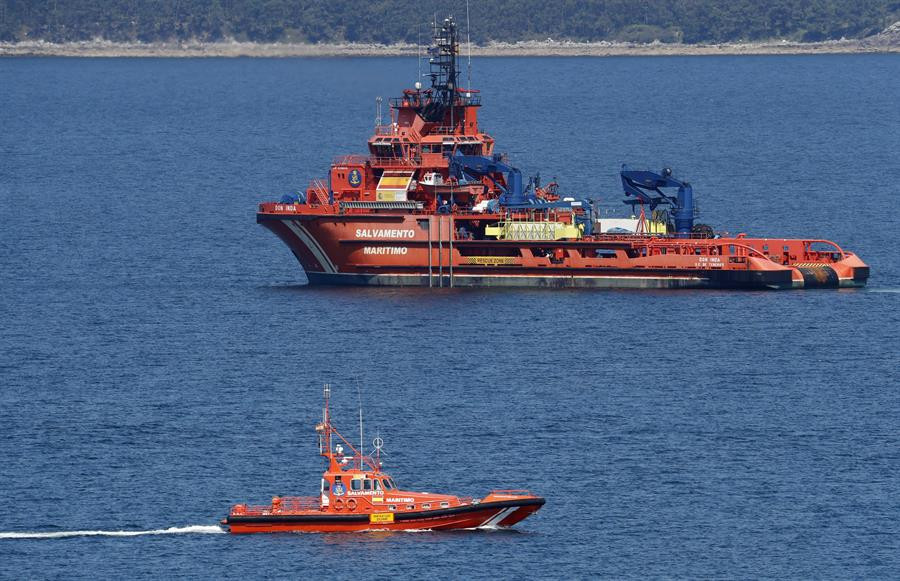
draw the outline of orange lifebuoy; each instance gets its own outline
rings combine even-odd
[[[342,510],[343,506],[343,500],[339,498],[334,500],[334,509],[337,510]]]
[[[347,502],[347,506],[349,510],[353,510],[357,507],[357,503],[355,499],[349,499]]]

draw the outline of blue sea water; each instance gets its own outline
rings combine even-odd
[[[0,65],[0,578],[282,578],[359,577],[644,578],[648,577],[897,578],[900,574],[900,461],[898,191],[900,171],[900,59],[895,55],[769,57],[476,59],[472,84],[484,90],[483,125],[523,171],[558,178],[566,192],[601,198],[606,208],[619,208],[618,166],[671,167],[693,183],[706,222],[724,230],[764,236],[814,236],[832,239],[861,256],[873,269],[868,289],[848,291],[716,292],[310,288],[287,247],[254,222],[255,203],[304,187],[338,154],[361,151],[374,121],[374,96],[392,97],[415,80],[415,59],[156,60],[3,59]],[[266,502],[274,494],[313,494],[322,468],[313,437],[324,381],[333,385],[338,426],[354,434],[358,380],[369,433],[386,439],[386,468],[404,488],[480,496],[492,488],[527,487],[548,498],[541,512],[508,532],[228,536],[215,526],[235,501]],[[154,532],[124,537],[76,532]]]

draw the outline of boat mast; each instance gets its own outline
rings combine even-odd
[[[428,75],[431,79],[431,101],[421,110],[420,114],[427,122],[444,122],[445,116],[449,107],[450,122],[452,127],[454,119],[454,108],[456,101],[458,82],[458,40],[457,27],[452,18],[448,17],[439,25],[436,20],[432,23],[433,46],[428,49],[429,59],[429,70]]]
[[[359,469],[364,470],[364,462],[363,458],[364,454],[363,419],[361,400],[361,391],[359,381],[357,378],[358,405],[359,411],[360,448],[359,449]]]
[[[323,390],[324,394],[324,398],[323,421],[321,425],[316,427],[316,431],[320,433],[320,455],[327,456],[330,460],[332,457],[331,434],[332,431],[330,421],[330,384],[326,383]]]
[[[469,0],[466,0],[466,30],[467,56],[467,74],[466,87],[467,91],[471,89],[471,48],[470,29],[469,6]]]
[[[358,448],[332,426],[330,412],[330,398],[331,388],[330,384],[324,384],[324,393],[325,403],[323,411],[322,422],[317,424],[315,428],[319,441],[320,455],[326,457],[329,462],[329,471],[340,471],[353,458],[353,466],[361,470],[366,470],[365,465],[371,466],[373,471],[377,471],[372,459],[364,454],[364,442],[363,419],[361,400],[361,390],[357,381],[359,404],[359,433],[360,439]],[[332,448],[333,436],[337,437],[339,441],[335,446],[336,450]],[[349,451],[345,456],[343,446],[346,446]]]

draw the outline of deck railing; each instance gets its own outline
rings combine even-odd
[[[320,179],[316,178],[311,181],[308,187],[308,191],[312,191],[315,196],[315,202],[321,205],[329,204],[330,194],[327,185]]]
[[[421,135],[412,126],[386,125],[377,125],[374,132],[376,136],[397,136],[399,137],[404,134],[411,142],[417,142],[421,140]]]
[[[273,500],[273,504],[269,505],[238,505],[232,508],[232,514],[239,515],[244,515],[257,516],[288,513],[315,511],[320,511],[322,508],[320,501],[317,497],[282,497],[277,501]]]
[[[421,158],[381,157],[371,157],[369,160],[373,166],[388,167],[413,167],[418,166],[421,162]]]
[[[367,162],[374,166],[387,167],[413,167],[418,166],[421,162],[421,158],[387,157],[375,157],[356,154],[350,155],[340,156],[333,159],[332,165],[337,166],[365,165]]]

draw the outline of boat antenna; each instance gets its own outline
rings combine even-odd
[[[331,389],[330,388],[330,384],[326,383],[324,385],[324,393],[325,405],[323,411],[323,429],[325,433],[324,443],[329,454],[331,453],[331,437],[329,405]],[[320,445],[320,453],[322,451]]]
[[[469,7],[469,0],[466,0],[466,16],[467,36],[466,34],[467,50],[468,54],[467,59],[468,60],[467,67],[467,85],[466,83],[467,90],[471,90],[471,49],[470,30]]]
[[[380,435],[380,430],[376,430],[376,437],[373,441],[373,445],[375,450],[376,458],[376,468],[380,470],[381,464],[380,458],[384,442]]]
[[[415,85],[417,90],[421,87],[422,71],[421,41],[421,23],[419,21],[417,29],[417,76]]]
[[[361,391],[359,379],[356,379],[358,396],[359,418],[360,440],[360,446],[359,451],[360,457],[359,461],[360,465],[359,468],[363,470],[363,463],[364,447],[363,424],[363,415],[361,401]]]

